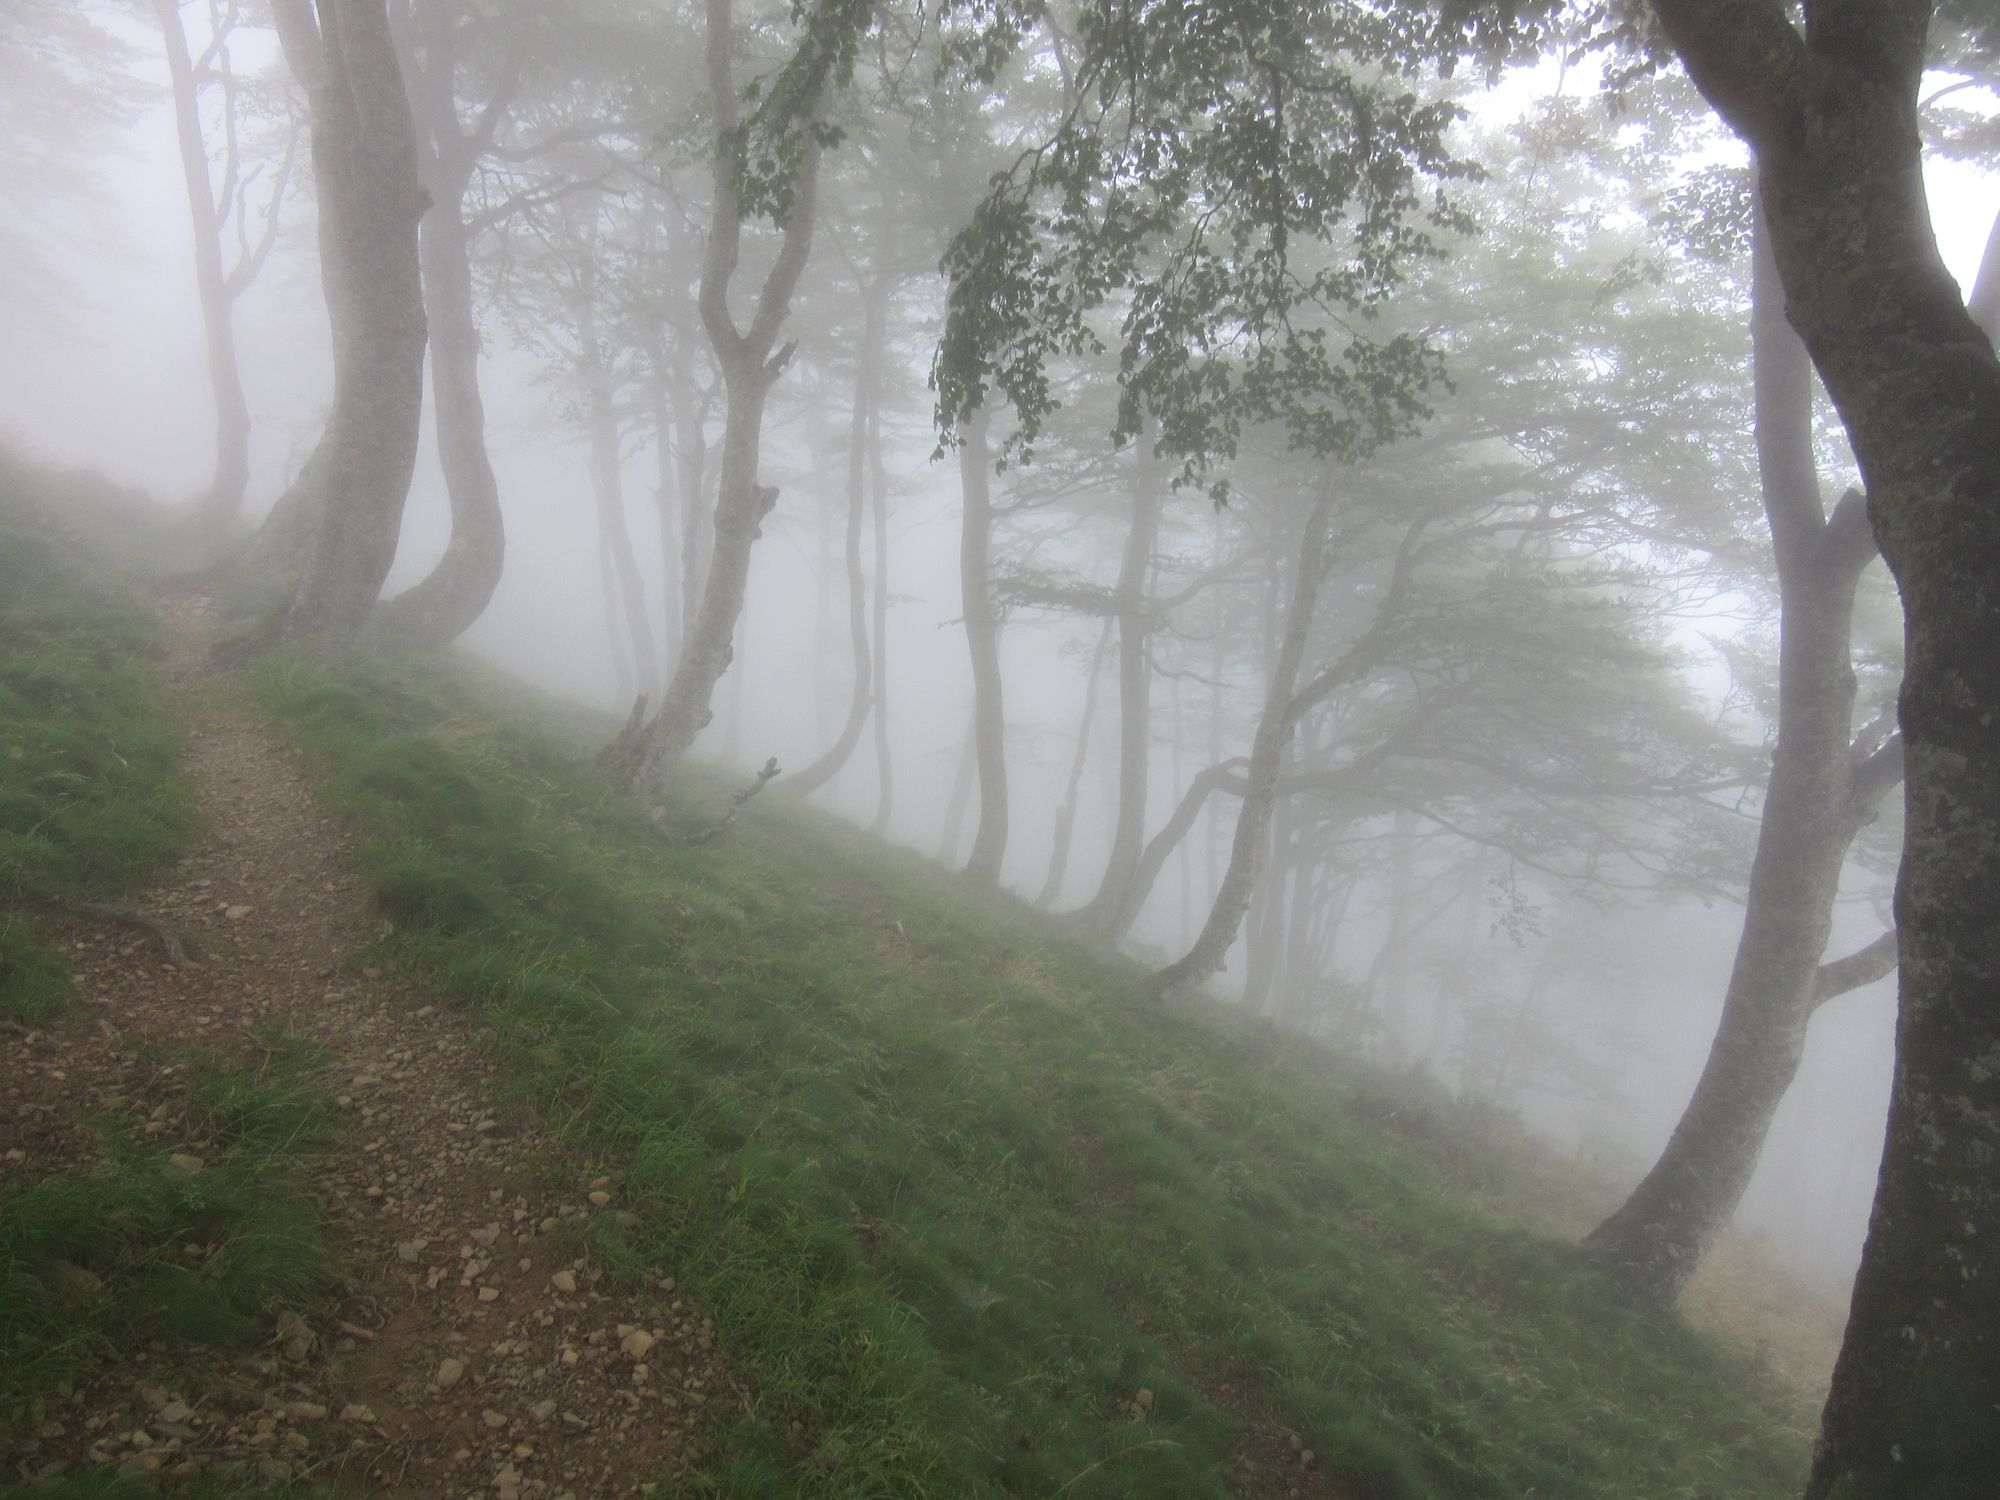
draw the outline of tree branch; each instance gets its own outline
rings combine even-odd
[[[1804,40],[1789,20],[1781,0],[1652,0],[1652,8],[1694,83],[1731,128],[1756,149],[1766,149],[1793,128],[1804,107],[1806,56]]]
[[[1815,1009],[1829,1000],[1887,976],[1895,971],[1899,964],[1899,939],[1897,929],[1891,928],[1866,946],[1842,958],[1821,965],[1815,972],[1811,1003]]]

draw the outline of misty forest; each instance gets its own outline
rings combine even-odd
[[[2000,11],[1966,0],[0,0],[0,1494],[39,1497],[1357,1500],[1994,1500],[2000,1467]]]

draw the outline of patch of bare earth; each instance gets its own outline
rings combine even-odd
[[[207,831],[178,877],[140,905],[183,937],[198,966],[177,967],[145,933],[116,924],[78,927],[71,956],[86,1010],[35,1033],[0,1036],[0,1174],[79,1170],[92,1158],[95,1137],[77,1119],[92,1112],[130,1111],[145,1132],[199,1159],[203,1143],[189,1136],[175,1055],[255,1062],[266,1037],[285,1030],[320,1044],[346,1122],[319,1181],[352,1283],[338,1308],[278,1318],[270,1343],[249,1358],[197,1357],[160,1347],[119,1349],[69,1395],[46,1404],[0,1475],[31,1477],[99,1467],[173,1483],[220,1469],[253,1481],[322,1480],[388,1496],[571,1500],[645,1492],[649,1477],[700,1461],[710,1411],[745,1401],[714,1353],[712,1325],[680,1298],[668,1267],[616,1285],[583,1249],[589,1219],[619,1213],[617,1184],[567,1156],[532,1120],[500,1112],[471,1022],[402,978],[362,963],[363,951],[383,930],[338,829],[320,812],[301,766],[249,715],[226,707],[206,716],[188,746]]]

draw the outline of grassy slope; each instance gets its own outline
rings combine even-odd
[[[192,799],[179,763],[180,729],[149,661],[158,630],[147,613],[86,567],[33,508],[49,480],[9,462],[0,462],[0,1017],[30,1022],[50,1016],[67,1000],[68,985],[60,959],[39,940],[37,917],[63,901],[112,901],[141,888],[182,853],[192,827]]]
[[[553,726],[458,676],[380,664],[343,677],[278,663],[259,676],[260,700],[320,758],[397,933],[388,949],[486,1009],[515,1086],[617,1173],[638,1216],[598,1246],[604,1256],[678,1266],[755,1399],[702,1483],[731,1496],[1282,1496],[1411,1496],[1781,1496],[1796,1493],[1812,1423],[1806,1402],[1672,1320],[1622,1309],[1570,1263],[1562,1247],[1503,1226],[1473,1205],[1506,1187],[1504,1152],[1318,1050],[1152,1007],[1129,966],[1071,943],[1054,924],[767,796],[721,844],[695,851],[678,835],[713,818],[720,790],[692,774],[660,826],[595,782]]]

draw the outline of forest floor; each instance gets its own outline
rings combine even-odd
[[[1134,965],[1081,943],[1059,923],[782,799],[765,798],[719,843],[693,847],[734,784],[691,768],[662,804],[641,806],[590,767],[606,727],[457,661],[360,660],[338,671],[278,658],[211,676],[206,601],[170,595],[155,614],[49,584],[55,564],[12,562],[0,512],[0,632],[32,649],[1,656],[0,1009],[0,1491],[71,1500],[168,1489],[184,1497],[367,1495],[551,1500],[718,1493],[736,1499],[1518,1500],[1518,1496],[1785,1500],[1800,1483],[1838,1308],[1733,1250],[1706,1273],[1688,1319],[1621,1303],[1569,1253],[1603,1191],[1503,1119],[1211,1008],[1159,1009]],[[118,900],[154,925],[79,913]]]
[[[172,608],[167,669],[178,695],[200,702],[185,750],[203,831],[184,863],[137,906],[186,950],[176,963],[161,939],[126,922],[84,919],[70,929],[68,958],[83,1010],[0,1039],[0,1174],[82,1174],[103,1154],[97,1119],[122,1113],[191,1185],[220,1147],[195,1081],[220,1074],[255,1077],[302,1055],[331,1100],[354,1147],[313,1158],[310,1190],[325,1212],[344,1286],[306,1318],[284,1315],[268,1345],[247,1357],[195,1359],[154,1339],[126,1349],[49,1400],[13,1458],[32,1476],[105,1468],[122,1476],[342,1482],[387,1496],[603,1496],[651,1491],[657,1471],[699,1459],[706,1403],[738,1399],[716,1356],[712,1325],[679,1297],[670,1267],[611,1280],[579,1241],[583,1220],[620,1213],[615,1179],[558,1148],[525,1110],[507,1108],[467,1016],[368,958],[385,925],[340,830],[320,811],[301,765],[243,705],[207,687],[198,618],[207,601],[182,598]]]

